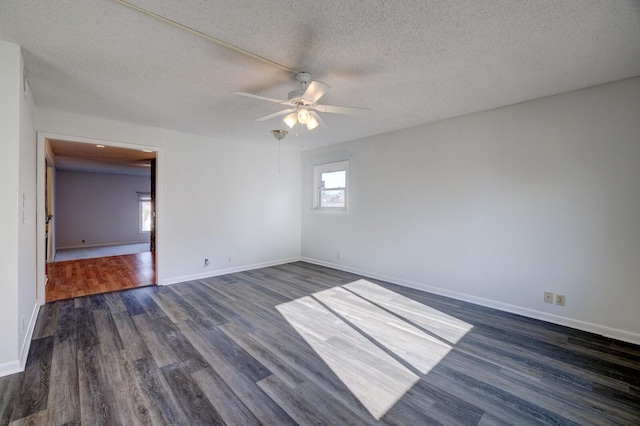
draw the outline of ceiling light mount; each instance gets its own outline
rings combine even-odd
[[[279,141],[280,141],[285,138],[288,133],[288,131],[287,130],[277,129],[273,129],[275,130],[271,130],[272,135]]]

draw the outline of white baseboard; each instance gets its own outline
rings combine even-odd
[[[640,344],[640,334],[628,331],[591,323],[575,319],[552,314],[532,309],[458,292],[385,275],[333,263],[304,257],[300,257],[302,261],[381,280],[391,283],[471,303],[540,320],[597,334],[635,344]]]
[[[21,349],[20,354],[19,360],[21,371],[25,368],[28,356],[31,342],[37,319],[40,307],[40,304],[36,302],[29,323],[24,339]]]
[[[24,370],[25,369],[20,367],[20,363],[17,359],[16,361],[7,362],[7,363],[0,364],[0,377],[2,377],[17,373],[24,371]]]
[[[24,371],[28,357],[31,342],[40,307],[40,305],[36,301],[24,339],[21,346],[20,354],[18,360],[8,362],[0,365],[0,377],[22,372]]]
[[[91,244],[84,244],[72,246],[56,247],[54,251],[61,250],[73,249],[86,248],[93,248],[106,247],[122,245],[141,244],[146,244],[150,241],[133,241],[131,242],[119,242],[113,243]]]
[[[170,285],[183,282],[190,281],[239,272],[279,265],[295,262],[302,259],[298,257],[290,258],[271,261],[247,265],[231,268],[207,271],[202,273],[182,276],[165,279],[158,283],[160,285]]]

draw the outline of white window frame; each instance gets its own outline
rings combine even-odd
[[[149,202],[151,207],[151,202],[152,202],[150,193],[138,193],[138,199],[139,211],[138,215],[139,221],[139,234],[149,234],[151,230],[145,231],[142,229],[143,225],[142,212],[143,214],[143,204]],[[150,214],[152,215],[153,213],[151,210]]]
[[[320,212],[331,213],[348,213],[349,205],[349,177],[349,163],[348,159],[343,161],[340,161],[315,165],[313,167],[313,210]],[[345,171],[346,174],[344,191],[345,193],[345,203],[344,207],[323,207],[320,205],[321,181],[322,173],[335,172],[337,171]]]

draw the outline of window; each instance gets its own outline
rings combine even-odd
[[[348,161],[342,161],[331,163],[318,165],[314,166],[314,209],[328,211],[347,211],[348,207]]]
[[[139,205],[139,233],[146,233],[151,231],[151,198],[150,193],[138,193]]]

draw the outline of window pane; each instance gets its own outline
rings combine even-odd
[[[151,201],[141,201],[141,206],[140,210],[141,214],[141,232],[150,232],[151,228]]]
[[[321,173],[321,188],[342,188],[346,187],[346,171],[342,170],[343,171],[338,171]]]
[[[339,208],[345,208],[345,191],[342,189],[338,190],[320,190],[320,207]]]

